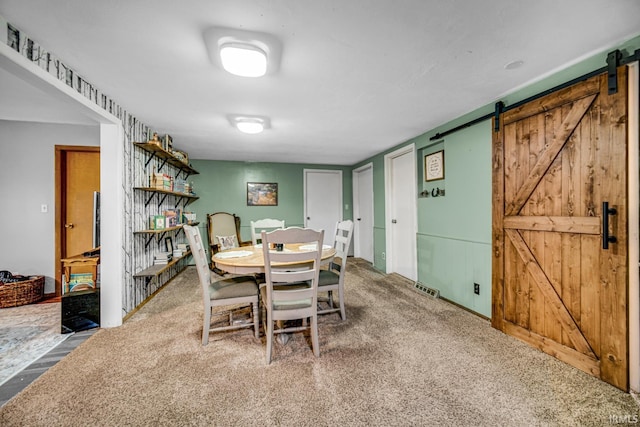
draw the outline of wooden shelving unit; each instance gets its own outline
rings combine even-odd
[[[153,198],[154,194],[160,194],[164,195],[158,204],[161,204],[165,199],[168,195],[174,196],[178,198],[175,204],[176,207],[181,203],[183,199],[187,199],[186,200],[185,206],[199,198],[198,196],[191,194],[171,191],[167,190],[159,189],[148,187],[134,187],[134,190],[139,191],[150,193],[149,197],[145,203],[145,208],[150,203]]]
[[[191,254],[191,250],[186,251],[182,257],[173,259],[169,263],[160,265],[153,265],[135,274],[134,273],[134,277],[156,277],[158,276]]]
[[[145,246],[139,246],[138,255],[141,259],[143,256],[146,261],[137,266],[142,270],[134,272],[133,277],[145,285],[143,296],[145,301],[169,280],[177,274],[186,268],[191,251],[185,251],[183,256],[174,258],[166,264],[148,264],[160,247],[160,243],[166,235],[171,236],[173,241],[185,241],[184,237],[179,234],[183,229],[184,223],[175,226],[159,229],[145,229],[133,231],[133,235]],[[189,175],[199,174],[187,161],[183,161],[172,153],[153,143],[147,142],[132,144],[142,151],[139,161],[137,171],[142,177],[163,171],[176,179],[180,178],[187,179]],[[171,208],[184,210],[186,206],[199,198],[195,194],[180,192],[145,186],[137,186],[133,188],[138,205],[136,209],[143,215],[157,215],[163,211]],[[137,179],[137,184],[150,185],[149,180]],[[149,244],[155,240],[158,244],[158,248]],[[200,223],[194,221],[190,225],[196,226]],[[151,283],[155,286],[148,287]]]
[[[161,240],[165,233],[175,231],[179,232],[185,224],[180,224],[173,227],[169,227],[162,229],[150,229],[135,231],[134,230],[133,235],[146,234],[150,235],[146,242],[145,247],[152,241],[154,237],[157,237],[157,241]],[[187,225],[197,226],[200,222],[194,222]]]
[[[145,168],[153,158],[156,157],[173,166],[179,169],[179,173],[184,172],[189,175],[200,174],[188,164],[177,158],[171,153],[165,150],[161,147],[155,144],[146,142],[136,142],[134,145],[152,154],[146,162]]]

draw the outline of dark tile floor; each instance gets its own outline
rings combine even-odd
[[[54,365],[99,329],[96,328],[84,331],[76,332],[46,354],[34,362],[22,371],[17,374],[0,386],[0,407],[8,401],[35,380],[48,369]]]

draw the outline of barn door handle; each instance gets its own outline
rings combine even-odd
[[[618,238],[609,235],[609,215],[616,215],[618,211],[614,208],[609,208],[609,202],[602,202],[602,225],[603,229],[602,234],[602,248],[606,250],[609,246],[609,243],[616,243]]]

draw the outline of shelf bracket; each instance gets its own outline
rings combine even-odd
[[[149,244],[153,239],[154,236],[152,234],[147,240],[145,244],[145,249],[147,248]]]
[[[161,200],[160,200],[158,204],[158,208],[160,207],[166,198],[167,196],[167,194],[164,194],[164,195]]]
[[[156,193],[152,193],[149,197],[145,203],[145,209],[148,206],[155,194]]]
[[[152,152],[149,158],[148,159],[145,164],[145,169],[151,161],[156,157],[155,152]]]
[[[184,198],[183,196],[180,196],[178,200],[177,200],[175,205],[174,208],[177,208],[181,203]]]

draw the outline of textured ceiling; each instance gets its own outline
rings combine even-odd
[[[351,165],[484,105],[492,103],[509,92],[593,54],[609,49],[639,34],[640,0],[486,0],[482,1],[462,0],[282,0],[278,1],[238,0],[0,0],[0,15],[25,32],[157,132],[171,134],[176,147],[188,152],[191,158],[204,159],[295,162]],[[224,72],[209,60],[202,33],[212,25],[270,33],[282,42],[282,61],[278,73],[258,79],[235,77]],[[226,117],[231,114],[268,116],[272,128],[258,135],[245,135],[231,127]],[[65,121],[40,105],[29,120]],[[504,65],[519,59],[525,64],[514,70],[505,70]],[[0,119],[17,119],[6,115],[10,109],[0,105]],[[6,81],[0,89],[20,92]]]

